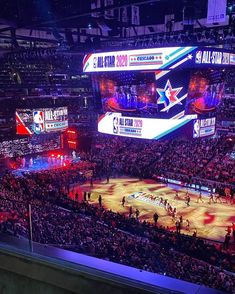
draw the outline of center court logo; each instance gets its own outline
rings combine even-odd
[[[161,206],[160,199],[160,197],[156,195],[144,192],[135,192],[135,193],[128,195],[127,198],[129,200],[134,200],[150,203],[156,205]]]

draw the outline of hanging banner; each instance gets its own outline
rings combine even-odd
[[[120,21],[124,23],[128,23],[129,19],[128,16],[128,12],[127,7],[124,7],[120,8],[120,14],[119,12],[120,17]]]
[[[132,5],[132,13],[131,17],[132,25],[140,25],[140,20],[139,11],[139,7],[137,6]]]
[[[91,3],[91,10],[95,10],[101,8],[101,0],[92,0]],[[93,17],[100,17],[100,13],[98,12],[92,12],[91,15]]]
[[[114,2],[113,4],[113,0],[105,0],[104,3],[105,10],[104,17],[107,19],[113,19],[114,17],[114,9],[105,9],[111,6],[113,6]]]
[[[220,23],[222,23],[226,21],[226,8],[227,0],[208,0],[207,20],[207,24]]]

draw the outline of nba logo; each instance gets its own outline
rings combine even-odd
[[[193,137],[194,138],[199,138],[200,136],[200,120],[195,120],[194,122]]]
[[[34,131],[34,132],[38,134],[39,133],[45,132],[44,131],[44,115],[43,111],[34,111],[33,114]]]
[[[196,54],[195,63],[200,64],[201,64],[202,60],[202,51],[197,51]]]
[[[114,117],[113,120],[113,133],[116,134],[118,133],[118,117]]]
[[[93,67],[96,68],[97,68],[97,64],[98,62],[97,57],[94,57],[93,60]]]

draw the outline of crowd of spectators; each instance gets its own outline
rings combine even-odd
[[[29,52],[22,52],[19,56],[15,56],[10,54],[4,58],[1,58],[0,85],[6,88],[24,86],[31,88],[32,87],[38,87],[42,86],[47,87],[49,86],[54,87],[59,84],[61,86],[75,86],[77,81],[72,78],[72,76],[77,74],[77,69],[81,67],[81,63],[82,59],[77,57],[68,56],[63,54],[58,54],[55,52],[51,54],[41,54],[42,52],[32,51],[32,57]],[[59,74],[62,78],[62,75],[67,76],[58,80]],[[35,52],[39,54],[34,55]]]
[[[45,244],[49,244],[93,256],[139,268],[145,270],[162,274],[196,283],[202,284],[232,293],[235,288],[235,276],[227,271],[235,271],[235,259],[231,252],[224,250],[222,246],[215,246],[194,236],[187,236],[174,232],[170,232],[165,228],[145,222],[141,222],[136,218],[109,211],[86,202],[71,201],[68,196],[70,187],[73,183],[82,183],[85,179],[83,174],[85,169],[97,169],[101,164],[100,152],[95,158],[95,154],[89,154],[90,160],[96,158],[96,162],[82,162],[58,169],[25,174],[21,178],[8,173],[1,178],[0,203],[0,216],[2,231],[10,231],[17,236],[28,236],[28,226],[27,203],[32,203],[33,240]],[[121,149],[131,148],[131,139],[121,142],[116,138],[107,142],[109,153],[115,146],[121,155]],[[154,147],[153,152],[157,150],[161,153],[166,146],[166,142],[159,143]],[[146,142],[142,142],[145,154],[151,154]],[[102,139],[100,138],[95,148],[101,148]],[[136,144],[134,148],[137,152],[140,147]],[[143,164],[140,160],[139,165]],[[106,173],[107,169],[102,171]],[[137,156],[133,158],[137,160]]]
[[[227,121],[228,120],[234,120],[235,106],[235,99],[234,95],[231,95],[231,97],[227,97],[223,99],[222,100],[217,110],[217,115],[216,113],[217,118],[219,121],[223,120]]]
[[[97,166],[97,172],[113,174],[127,174],[144,178],[153,177],[154,175],[163,176],[170,174],[175,179],[183,181],[188,184],[194,183],[199,185],[204,184],[206,180],[211,180],[215,182],[211,184],[215,188],[222,185],[234,185],[235,181],[234,160],[228,156],[233,149],[235,141],[233,137],[222,136],[217,138],[203,138],[191,141],[182,139],[165,140],[153,141],[119,137],[97,134],[91,153],[82,155],[83,158],[95,162]]]

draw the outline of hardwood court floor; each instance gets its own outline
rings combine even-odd
[[[225,203],[208,204],[208,195],[203,194],[203,199],[204,203],[196,203],[198,192],[189,189],[189,194],[191,198],[190,206],[188,208],[185,202],[186,189],[175,185],[168,185],[151,180],[141,180],[134,178],[112,178],[107,185],[106,180],[100,181],[95,181],[93,186],[91,189],[89,181],[82,186],[82,191],[91,191],[91,203],[96,204],[98,203],[98,195],[101,194],[103,201],[103,206],[108,209],[128,215],[130,206],[132,206],[134,212],[137,207],[140,212],[140,219],[152,222],[154,213],[157,212],[159,216],[158,224],[166,227],[168,226],[170,230],[175,230],[175,221],[173,221],[171,216],[168,215],[166,209],[161,205],[159,205],[159,197],[167,199],[171,206],[177,208],[177,216],[178,218],[181,214],[183,218],[183,227],[182,232],[188,234],[192,234],[195,229],[197,230],[197,235],[201,237],[219,241],[223,241],[226,233],[227,226],[231,225],[232,222],[235,222],[235,206]],[[190,220],[190,231],[186,231],[186,219]],[[126,202],[124,207],[122,207],[121,202],[123,196],[126,196]],[[179,200],[174,199],[176,190],[177,190],[180,198]],[[75,187],[71,192],[71,198],[75,194],[77,189]],[[156,201],[152,200],[156,196]],[[79,193],[81,196],[81,188]]]

